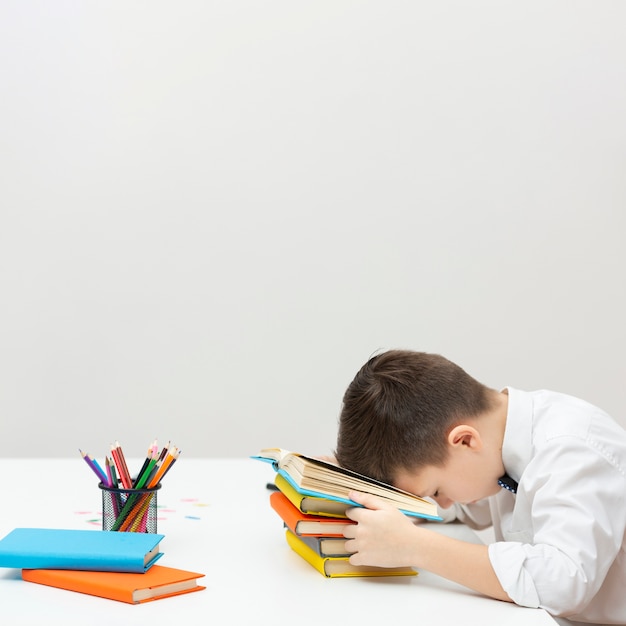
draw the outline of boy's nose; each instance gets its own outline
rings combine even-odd
[[[440,508],[446,509],[450,507],[454,502],[455,501],[440,495],[434,498]]]

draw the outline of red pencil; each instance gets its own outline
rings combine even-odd
[[[111,450],[118,474],[123,486],[126,489],[132,489],[132,482],[124,456],[120,445],[117,440],[114,445],[111,446]]]

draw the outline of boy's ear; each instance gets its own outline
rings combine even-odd
[[[447,440],[449,445],[456,448],[466,446],[470,449],[477,450],[481,450],[483,443],[479,431],[475,428],[466,424],[456,425],[449,433]]]

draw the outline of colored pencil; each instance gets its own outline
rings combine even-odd
[[[109,459],[109,466],[111,471],[112,483],[111,483],[113,488],[117,488],[119,483],[119,481],[115,465],[113,458],[106,457]]]
[[[142,466],[136,476],[133,488],[138,488],[138,484],[144,473],[144,472],[150,463],[155,454],[155,450],[158,450],[157,439],[155,439],[148,449],[146,455],[146,457]]]
[[[124,488],[127,489],[132,489],[132,482],[124,456],[120,445],[117,440],[114,444],[111,445],[111,451],[117,468],[117,472]]]
[[[115,444],[118,456],[119,456],[122,467],[126,478],[126,482],[128,486],[128,488],[132,488],[132,480],[129,471],[122,448],[118,440],[116,440]]]
[[[156,438],[149,448],[143,464],[133,482],[121,446],[117,440],[111,446],[111,457],[105,456],[105,472],[93,457],[79,449],[82,456],[104,487],[111,488],[109,495],[115,517],[110,529],[114,531],[122,531],[145,532],[151,513],[150,506],[155,496],[154,490],[160,486],[160,482],[169,471],[180,455],[180,449],[176,446],[172,446],[170,441],[160,452]]]
[[[162,461],[165,457],[168,451],[171,444],[171,440],[161,451],[160,455],[158,460],[161,460]]]
[[[171,461],[162,474],[159,480],[163,480],[163,479],[170,470],[179,457],[181,452],[180,449],[176,448]]]
[[[149,480],[148,488],[154,488],[159,482],[163,476],[166,472],[171,463],[178,457],[178,448],[174,446],[173,450],[169,452],[163,461],[160,467]]]
[[[85,461],[100,480],[104,485],[108,486],[108,477],[97,462],[91,457],[86,453],[79,449],[79,451]]]
[[[111,487],[115,487],[116,485],[114,484],[111,469],[109,458],[107,455],[105,458],[105,469],[107,476],[108,482],[108,486]]]
[[[152,458],[150,458],[148,464],[143,470],[141,474],[135,484],[134,488],[139,489],[143,488],[152,472],[152,470],[158,459],[158,449],[156,452],[152,451]]]

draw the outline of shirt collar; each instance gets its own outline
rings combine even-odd
[[[505,472],[518,483],[531,458],[532,452],[532,422],[533,406],[531,394],[507,386],[508,400],[507,418],[502,450],[502,456]]]

